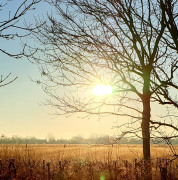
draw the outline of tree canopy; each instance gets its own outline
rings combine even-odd
[[[176,137],[177,129],[177,117],[176,115],[178,106],[176,93],[178,88],[177,83],[177,34],[174,33],[177,31],[176,19],[177,21],[177,1],[169,0],[159,0],[155,1],[149,0],[87,0],[49,0],[48,2],[56,9],[55,13],[49,14],[45,26],[39,28],[38,33],[34,36],[39,39],[40,46],[38,55],[33,56],[33,59],[40,64],[41,68],[42,78],[40,82],[44,90],[51,98],[47,103],[58,109],[59,114],[85,113],[86,116],[91,115],[100,115],[98,116],[114,115],[120,118],[128,117],[126,122],[118,128],[126,127],[122,133],[123,136],[128,133],[134,134],[136,136],[142,136],[143,144],[143,151],[144,159],[150,160],[150,138],[168,138],[161,127],[173,128],[168,137]],[[90,93],[92,88],[97,84],[110,84],[112,87],[112,94],[102,98],[98,98]],[[151,111],[151,107],[154,103],[168,106],[168,113],[163,117],[152,116]],[[138,134],[141,130],[142,135]]]

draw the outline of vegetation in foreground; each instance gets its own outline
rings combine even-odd
[[[115,146],[107,145],[70,145],[67,144],[63,145],[0,145],[0,179],[55,179],[88,180],[88,179],[95,180],[107,180],[114,179],[112,180],[127,179],[144,179],[145,174],[142,156],[142,147],[139,145],[113,145]],[[154,180],[165,179],[170,179],[175,180],[178,178],[178,160],[173,157],[171,150],[168,146],[161,146],[155,145],[151,147],[152,157],[152,176]],[[174,150],[178,150],[178,146],[174,146]]]

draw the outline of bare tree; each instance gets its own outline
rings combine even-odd
[[[170,34],[165,34],[167,35],[167,39],[166,37],[165,40],[168,46],[173,49],[177,51],[178,53],[178,28],[176,23],[178,19],[178,13],[177,0],[159,0],[158,2],[160,3],[160,7],[162,11],[164,18],[164,22],[166,26],[169,33]],[[172,41],[168,40],[171,39],[172,39]]]
[[[163,19],[162,17],[162,23],[166,26],[163,36],[162,41],[166,46],[166,48],[171,48],[171,52],[176,51],[178,54],[178,30],[176,22],[178,21],[178,5],[177,0],[158,0],[158,3],[160,7],[162,13]],[[164,105],[166,104],[170,104],[174,105],[175,108],[178,108],[178,100],[174,98],[172,98],[167,89],[170,88],[177,90],[178,89],[177,82],[173,81],[174,77],[173,76],[177,73],[173,73],[177,70],[178,64],[178,60],[177,62],[176,58],[174,62],[171,62],[170,67],[171,67],[170,72],[169,78],[167,78],[167,81],[164,81],[164,79],[157,76],[157,77],[161,84],[162,82],[162,89],[159,89],[161,90],[156,93],[160,95],[156,98],[155,98],[159,103]],[[157,14],[158,21],[161,21],[160,17]],[[156,28],[153,24],[149,24],[154,28]],[[164,97],[164,101],[160,96]]]
[[[33,9],[34,11],[34,5],[35,5],[41,1],[42,0],[24,0],[20,2],[19,6],[15,9],[7,9],[9,7],[9,3],[12,3],[13,0],[11,2],[5,1],[4,0],[0,2],[0,14],[1,18],[0,25],[0,39],[2,40],[6,40],[10,42],[11,40],[15,40],[18,38],[22,38],[27,36],[36,28],[31,25],[33,24],[27,24],[27,22],[25,22],[25,16],[28,11]],[[25,44],[21,52],[14,53],[10,52],[6,49],[2,48],[0,48],[0,52],[1,52],[9,56],[9,57],[18,58],[16,59],[23,57],[24,55],[28,56],[29,55],[25,54]],[[11,73],[10,73],[4,77],[1,75],[0,83],[0,87],[7,85],[11,83],[15,80],[17,79],[17,77],[13,78],[10,80]],[[23,20],[24,24],[22,22]]]
[[[123,124],[128,127],[124,134],[130,133],[139,136],[140,129],[142,131],[143,147],[143,155],[145,160],[150,160],[150,143],[151,133],[161,128],[162,126],[170,128],[177,132],[178,128],[175,119],[173,121],[157,120],[151,116],[151,103],[158,103],[170,105],[177,111],[177,98],[175,94],[177,93],[177,80],[176,76],[177,66],[177,53],[172,47],[170,48],[165,42],[168,31],[168,27],[165,21],[165,13],[160,7],[159,1],[143,0],[62,0],[51,0],[48,2],[56,8],[56,15],[48,15],[48,21],[46,25],[40,28],[36,37],[44,48],[40,48],[38,56],[32,57],[41,64],[42,80],[37,82],[42,84],[44,91],[52,97],[46,103],[58,109],[58,114],[69,114],[78,113],[90,115],[127,117],[131,120]],[[93,86],[98,83],[112,84],[113,90],[113,94],[102,99],[97,98],[89,93]],[[141,123],[141,128],[137,125]],[[136,123],[136,127],[132,126]]]

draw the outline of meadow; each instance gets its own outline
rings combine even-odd
[[[91,180],[100,180],[139,179],[144,179],[145,174],[143,161],[142,158],[142,145],[70,145],[66,144],[64,145],[25,145],[0,145],[0,179],[52,179]],[[174,180],[178,179],[178,157],[176,160],[169,146],[161,145],[151,145],[152,167],[152,175],[153,179],[157,180],[165,178]],[[174,151],[178,150],[178,146],[174,146]]]

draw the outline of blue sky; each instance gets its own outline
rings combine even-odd
[[[73,136],[81,135],[87,137],[93,134],[108,134],[112,135],[116,133],[116,131],[111,129],[117,119],[113,117],[108,117],[98,120],[97,118],[83,119],[78,118],[78,114],[67,118],[63,116],[54,116],[55,110],[48,106],[44,106],[42,105],[47,98],[46,94],[42,90],[41,86],[32,82],[30,78],[36,80],[40,79],[40,74],[37,65],[30,63],[26,58],[18,59],[14,59],[0,52],[0,75],[5,76],[12,72],[11,78],[19,77],[18,79],[10,85],[0,88],[0,134],[4,134],[8,136],[18,135],[24,137],[29,136],[33,136],[41,138],[45,138],[49,133],[53,134],[57,138],[69,138]],[[34,15],[37,16],[42,17],[47,11],[51,12],[50,8],[46,3],[36,5],[36,11],[30,11],[25,17],[26,22],[34,22]],[[4,41],[1,37],[0,47],[7,50],[12,53],[19,52],[21,49],[20,40]],[[15,0],[13,1],[8,1],[9,5],[5,11],[0,13],[1,17],[6,18],[8,11],[14,11],[18,6],[17,2],[22,2],[22,0]],[[152,109],[153,115],[155,115],[159,112],[163,112],[161,106],[153,106]]]
[[[19,77],[16,81],[7,86],[0,88],[0,134],[4,134],[8,136],[18,135],[23,137],[30,136],[35,136],[41,138],[45,138],[50,132],[57,138],[63,137],[64,138],[69,138],[76,135],[89,136],[94,133],[103,134],[113,134],[113,130],[111,130],[112,123],[106,119],[101,121],[94,119],[80,119],[75,115],[71,117],[67,118],[61,116],[56,117],[54,114],[54,109],[42,105],[47,97],[40,86],[31,81],[30,78],[35,79],[40,79],[40,74],[37,65],[30,63],[26,58],[18,59],[14,59],[0,52],[0,74],[4,76],[8,75],[8,73],[12,72],[11,78]],[[0,47],[12,53],[21,51],[20,40],[6,41],[1,38]],[[36,6],[36,11],[30,11],[25,17],[26,21],[33,21],[33,16],[40,16],[48,11],[50,11],[49,6],[43,3]],[[18,1],[8,1],[7,9],[1,12],[1,17],[6,18],[7,16],[7,11],[11,11],[13,13],[18,5],[17,3],[22,2],[22,0]]]

